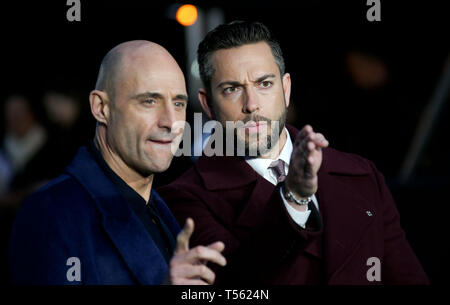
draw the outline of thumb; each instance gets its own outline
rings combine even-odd
[[[177,239],[177,243],[175,252],[187,252],[189,249],[189,240],[194,230],[194,222],[191,218],[187,218],[185,225],[181,232],[178,234]]]

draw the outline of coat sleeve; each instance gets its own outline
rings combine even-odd
[[[380,196],[380,202],[382,203],[384,242],[384,255],[382,263],[382,277],[383,283],[395,285],[397,284],[408,285],[425,285],[429,284],[429,280],[420,263],[413,251],[406,238],[405,233],[401,227],[399,214],[392,196],[385,182],[382,174],[376,169],[374,164],[369,161],[375,173]]]
[[[77,254],[73,248],[73,244],[69,242],[67,231],[64,227],[68,222],[67,219],[71,215],[58,213],[58,201],[51,197],[49,193],[44,192],[33,194],[24,201],[15,220],[11,234],[8,253],[11,279],[12,284],[19,285],[65,285],[82,284],[84,279],[77,280],[77,275],[78,267],[81,267],[76,260]],[[69,259],[74,256],[76,259]]]
[[[272,194],[268,206],[263,213],[254,216],[261,220],[259,225],[245,240],[241,239],[243,235],[241,231],[238,238],[234,230],[215,215],[204,201],[211,199],[200,196],[204,190],[198,190],[171,185],[158,189],[158,193],[162,196],[182,227],[187,217],[192,217],[195,223],[195,229],[190,243],[192,247],[200,245],[207,245],[217,241],[224,242],[225,248],[223,253],[227,260],[226,267],[210,266],[216,273],[216,284],[232,283],[239,284],[271,283],[277,272],[282,269],[288,257],[294,253],[296,249],[300,247],[301,229],[288,215],[281,198],[277,187]]]

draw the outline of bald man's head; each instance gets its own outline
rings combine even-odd
[[[102,60],[99,72],[96,83],[95,89],[106,92],[111,99],[113,99],[115,90],[114,89],[115,78],[118,73],[117,71],[121,60],[122,54],[116,47],[109,51]]]
[[[142,40],[135,40],[122,43],[110,50],[105,56],[102,61],[96,83],[95,89],[106,92],[111,100],[114,100],[117,85],[127,71],[123,64],[128,63],[143,53],[148,57],[152,57],[156,61],[160,59],[162,54],[163,59],[173,64],[178,65],[172,57],[163,47],[153,42]]]
[[[131,41],[120,44],[109,51],[102,62],[95,90],[91,92],[89,99],[92,113],[97,121],[95,140],[103,155],[109,156],[110,160],[117,170],[121,172],[129,170],[141,176],[164,171],[168,168],[173,157],[172,146],[177,148],[181,139],[178,135],[183,134],[183,128],[178,128],[179,122],[184,123],[186,118],[186,109],[188,99],[184,75],[178,64],[168,51],[159,45],[148,41]]]

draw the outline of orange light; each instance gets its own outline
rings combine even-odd
[[[188,4],[187,4],[180,6],[176,13],[176,19],[180,24],[184,26],[188,26],[192,25],[196,22],[198,15],[197,9],[194,5]]]

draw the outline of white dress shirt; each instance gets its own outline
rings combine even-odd
[[[246,161],[258,174],[262,176],[267,180],[274,185],[277,185],[277,178],[272,169],[268,168],[273,161],[280,159],[284,161],[285,165],[285,170],[286,176],[288,173],[290,160],[293,149],[293,144],[291,138],[287,129],[285,127],[285,131],[287,136],[286,142],[280,154],[277,159],[251,158],[247,158]],[[311,212],[308,208],[307,211],[299,211],[293,208],[287,201],[282,193],[280,187],[280,195],[284,203],[289,214],[293,221],[303,228],[304,228]],[[317,198],[313,194],[312,199],[317,209],[319,209]]]

